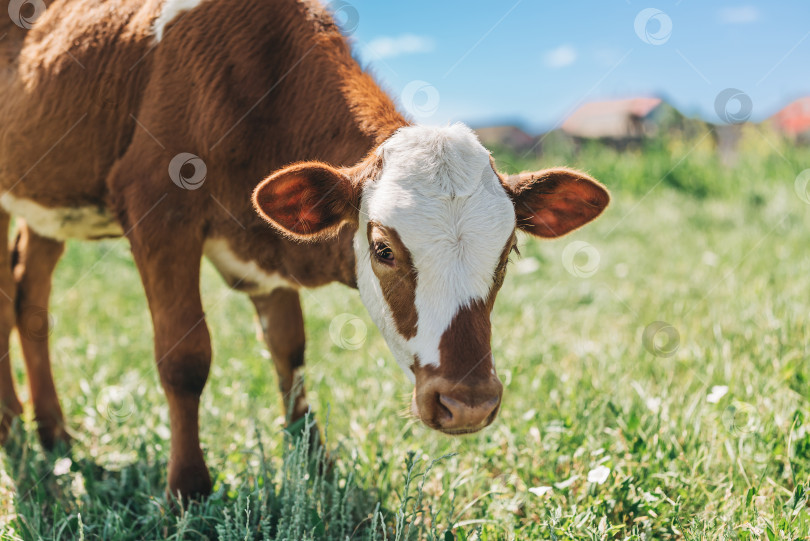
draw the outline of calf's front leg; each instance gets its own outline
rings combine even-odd
[[[133,254],[143,282],[153,322],[156,360],[161,383],[168,401],[171,432],[170,456],[168,470],[168,489],[172,495],[195,499],[210,494],[212,485],[200,445],[198,415],[200,397],[208,376],[211,359],[211,344],[199,292],[199,275],[202,252],[202,239],[190,234],[179,234],[155,236],[148,231],[148,224],[142,224],[129,234]],[[152,242],[157,238],[162,242]]]

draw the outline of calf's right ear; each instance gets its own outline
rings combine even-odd
[[[253,195],[253,204],[258,214],[283,234],[302,240],[312,240],[329,236],[337,232],[343,221],[358,222],[360,195],[360,186],[355,184],[350,177],[338,169],[324,163],[316,162],[302,162],[283,168],[262,181],[255,189]]]
[[[535,236],[546,238],[555,238],[566,234],[584,225],[598,217],[608,205],[610,196],[606,188],[596,180],[581,172],[565,168],[553,168],[535,172],[527,172],[511,177],[502,178],[502,183],[514,204],[518,228]]]

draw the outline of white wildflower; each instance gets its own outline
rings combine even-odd
[[[65,475],[70,472],[70,468],[72,464],[71,458],[64,457],[56,461],[53,468],[53,474],[57,476]]]
[[[722,385],[717,385],[712,387],[707,397],[707,402],[714,404],[719,402],[721,398],[727,394],[728,390],[728,386]]]
[[[607,467],[603,465],[600,465],[588,472],[587,479],[588,483],[602,484],[606,481],[609,475],[611,470]]]
[[[539,497],[542,497],[553,492],[553,488],[549,486],[538,486],[527,489],[532,493]]]

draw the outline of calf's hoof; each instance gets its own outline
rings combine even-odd
[[[47,451],[67,451],[71,446],[73,439],[64,426],[64,422],[60,419],[59,421],[38,421],[38,425],[37,430],[41,445]]]
[[[4,408],[2,415],[0,415],[0,445],[5,445],[9,438],[9,436],[15,423],[19,423],[19,417],[22,412],[21,406],[18,410],[13,408]]]
[[[323,446],[324,442],[317,423],[313,421],[308,421],[306,417],[302,417],[287,424],[284,430],[290,437],[292,441],[297,443],[304,438],[305,434],[309,434],[308,442],[310,455]]]
[[[201,501],[211,493],[212,489],[212,482],[207,468],[203,463],[202,465],[196,464],[190,464],[181,466],[170,465],[167,491],[167,495],[171,501],[179,499],[184,505],[190,501]]]
[[[326,449],[325,442],[317,423],[311,421],[307,423],[304,417],[287,425],[284,430],[290,435],[292,444],[298,444],[308,432],[309,435],[307,452],[310,459],[318,461],[313,464],[322,476],[328,476],[334,471],[335,461]]]

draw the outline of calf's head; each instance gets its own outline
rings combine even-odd
[[[491,423],[500,407],[502,388],[492,359],[490,313],[505,276],[509,254],[515,247],[517,229],[544,238],[560,237],[596,218],[610,201],[605,187],[581,172],[559,168],[505,177],[495,171],[489,154],[469,128],[458,124],[446,127],[407,126],[397,131],[359,164],[350,168],[336,168],[322,163],[310,162],[295,164],[273,174],[257,187],[253,201],[258,212],[283,234],[305,241],[335,234],[346,220],[358,226],[353,241],[358,287],[364,303],[400,365],[415,384],[411,412],[430,427],[451,434],[475,432]]]

